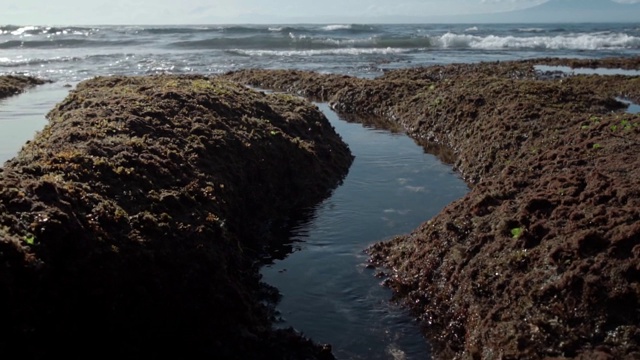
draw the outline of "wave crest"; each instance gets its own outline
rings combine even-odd
[[[507,48],[524,49],[542,49],[559,50],[563,49],[578,50],[626,49],[640,49],[640,38],[620,33],[609,33],[555,36],[533,36],[527,37],[505,36],[488,35],[488,36],[463,35],[448,33],[438,38],[436,42],[443,48],[463,48],[486,49],[503,49]]]

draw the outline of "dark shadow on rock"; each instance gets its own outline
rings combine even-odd
[[[330,347],[318,345],[291,330],[272,330],[272,310],[261,301],[266,289],[260,282],[257,263],[270,241],[280,241],[271,225],[326,198],[345,176],[354,157],[319,109],[296,97],[281,94],[265,95],[231,82],[203,76],[160,76],[142,77],[101,77],[83,82],[48,114],[49,124],[0,171],[0,305],[6,312],[0,327],[0,348],[5,353],[20,354],[20,358],[80,357],[88,348],[92,358],[135,357],[210,357],[232,359],[332,358]]]

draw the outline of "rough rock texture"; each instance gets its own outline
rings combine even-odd
[[[264,248],[289,214],[322,200],[342,180],[353,160],[348,148],[317,108],[291,95],[266,95],[226,81],[204,77],[153,76],[149,77],[103,77],[83,82],[48,114],[50,124],[0,170],[0,305],[4,312],[0,326],[0,352],[26,358],[79,357],[117,358],[200,357],[240,359],[333,358],[330,351],[291,331],[271,329],[270,308],[262,301],[276,294],[259,280],[257,260]]]
[[[0,99],[20,93],[30,87],[47,83],[46,80],[39,79],[27,76],[19,75],[0,75]]]
[[[555,77],[535,71],[535,64],[639,69],[640,58],[594,60],[542,59],[513,62],[446,65],[393,71],[371,80],[298,72],[248,70],[225,76],[260,87],[275,88],[329,101],[336,110],[360,118],[382,118],[404,129],[419,142],[449,147],[450,161],[472,188],[470,192],[410,233],[368,248],[372,263],[387,268],[386,284],[394,290],[396,300],[406,304],[419,318],[434,349],[436,359],[640,358],[640,139],[640,115],[624,113],[626,106],[614,98],[640,99],[640,77],[596,76]]]

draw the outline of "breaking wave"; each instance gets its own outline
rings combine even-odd
[[[549,36],[532,36],[528,37],[502,36],[489,35],[484,37],[471,35],[461,35],[448,33],[438,38],[437,43],[444,48],[454,48],[495,49],[550,49],[557,50],[561,49],[582,50],[625,49],[640,49],[640,38],[620,33],[585,34],[577,35]]]
[[[386,27],[379,25],[330,24],[326,25],[242,25],[182,26],[149,26],[57,27],[0,25],[0,49],[34,48],[62,48],[137,47],[141,46],[178,50],[224,50],[237,49],[263,51],[267,50],[282,51],[293,51],[339,49],[398,49],[402,50],[457,49],[480,49],[585,50],[640,49],[640,35],[633,31],[591,31],[575,32],[554,27],[523,27],[506,31],[491,27],[486,29],[475,26],[440,32],[418,27]]]

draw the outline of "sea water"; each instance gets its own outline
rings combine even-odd
[[[78,81],[98,75],[170,73],[218,73],[245,68],[291,68],[369,77],[377,76],[389,69],[444,63],[513,60],[536,57],[558,57],[593,58],[640,55],[640,24],[621,24],[389,24],[235,25],[161,26],[26,26],[0,25],[0,73],[22,73],[62,82]]]
[[[618,56],[627,57],[640,55],[640,24],[432,24],[396,25],[366,24],[139,26],[20,26],[0,24],[0,74],[26,74],[54,81],[21,95],[0,101],[0,165],[17,153],[22,145],[46,124],[45,114],[80,81],[97,76],[170,73],[179,74],[219,74],[244,68],[297,69],[373,78],[391,69],[439,64],[513,60],[544,57],[598,58]],[[428,154],[405,135],[346,122],[333,113],[325,104],[319,104],[334,126],[349,145],[356,157],[344,184],[335,190],[331,197],[317,206],[306,221],[297,225],[291,240],[293,253],[282,254],[268,263],[262,271],[265,281],[279,288],[283,296],[278,308],[282,321],[278,326],[291,326],[320,342],[331,343],[339,359],[429,359],[429,345],[420,334],[418,325],[406,311],[389,303],[391,293],[380,285],[372,270],[366,269],[366,257],[363,251],[368,245],[409,231],[436,214],[441,208],[467,191],[466,186],[451,169]]]

